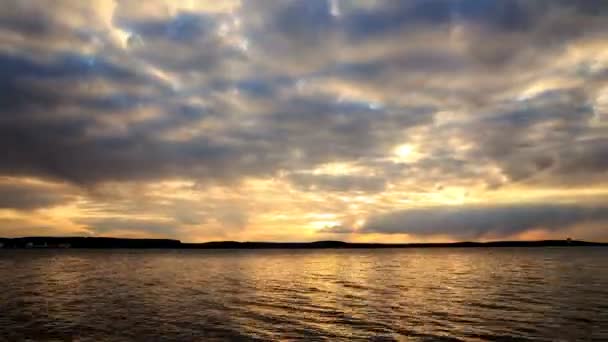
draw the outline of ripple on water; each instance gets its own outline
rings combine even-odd
[[[16,340],[78,339],[82,341],[113,340],[226,340],[402,340],[441,341],[472,340],[608,340],[608,249],[505,249],[494,250],[490,253],[472,249],[446,250],[386,250],[256,251],[96,251],[76,250],[54,251],[0,251],[0,339]]]

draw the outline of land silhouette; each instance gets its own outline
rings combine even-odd
[[[110,249],[122,248],[139,249],[316,249],[339,248],[343,249],[368,248],[467,248],[500,247],[556,247],[579,246],[604,246],[608,247],[608,243],[593,242],[567,239],[561,240],[513,241],[472,242],[436,243],[354,243],[339,241],[293,242],[249,242],[227,241],[216,241],[201,243],[185,243],[178,240],[166,239],[135,239],[104,237],[40,237],[0,238],[0,248],[77,248]]]

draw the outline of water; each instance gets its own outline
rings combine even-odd
[[[544,340],[549,341],[608,340],[608,248],[505,248],[498,249],[306,250],[12,250],[0,250],[0,339],[12,341],[19,340],[154,340],[358,340]]]

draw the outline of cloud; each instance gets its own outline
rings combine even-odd
[[[608,60],[605,41],[608,7],[604,1],[487,1],[479,0],[339,1],[165,1],[100,0],[81,2],[59,0],[44,8],[33,1],[8,0],[0,17],[0,175],[20,180],[12,184],[0,183],[7,194],[0,206],[33,210],[69,202],[76,207],[72,221],[88,216],[92,206],[99,217],[154,217],[160,209],[162,222],[98,222],[109,234],[111,225],[156,234],[187,234],[184,228],[239,231],[283,224],[281,214],[266,215],[269,198],[284,204],[287,196],[267,188],[244,200],[251,185],[272,181],[296,199],[283,207],[286,216],[299,215],[289,224],[317,227],[329,221],[364,219],[376,212],[398,212],[409,207],[434,206],[456,201],[512,200],[514,192],[558,192],[570,203],[592,186],[606,192],[607,177]],[[355,166],[364,172],[314,172],[331,163]],[[66,188],[38,189],[24,180],[66,184]],[[172,181],[197,184],[172,196]],[[309,222],[309,212],[319,212],[325,219]],[[109,188],[116,194],[102,198],[95,195]],[[70,200],[74,190],[80,195],[77,205]],[[135,191],[140,202],[128,204]],[[551,210],[532,205],[539,212]],[[535,211],[525,216],[543,216]],[[559,207],[570,213],[576,209]]]
[[[465,32],[465,37],[490,41],[491,35],[522,34],[524,38],[551,33],[540,29],[546,24],[590,15],[589,7],[602,14],[600,5],[529,4],[521,2],[488,3],[473,1],[412,1],[402,4],[344,5],[339,17],[332,15],[327,0],[266,5],[253,2],[231,12],[207,11],[207,7],[163,9],[164,3],[151,4],[137,13],[127,1],[114,6],[112,22],[100,18],[91,34],[99,38],[111,33],[106,30],[118,30],[142,43],[119,53],[120,46],[94,54],[52,52],[43,62],[23,52],[3,55],[2,104],[12,112],[0,125],[4,137],[1,146],[9,152],[0,170],[60,179],[86,185],[111,180],[132,180],[182,176],[213,179],[237,179],[247,176],[270,176],[280,169],[305,168],[336,160],[361,159],[373,163],[403,139],[402,133],[409,129],[430,124],[436,112],[453,109],[456,104],[444,103],[452,97],[467,107],[474,88],[489,84],[492,91],[506,91],[510,80],[488,80],[475,69],[475,59],[454,47],[448,34],[431,28],[436,25],[480,27]],[[556,165],[556,157],[546,153],[548,142],[531,141],[528,132],[537,126],[559,125],[559,130],[545,129],[548,139],[561,139],[549,148],[583,137],[589,129],[585,123],[594,111],[583,103],[587,94],[581,93],[579,104],[567,99],[560,104],[533,103],[530,110],[504,111],[504,102],[484,108],[492,116],[466,123],[466,127],[450,131],[475,144],[478,149],[460,164],[463,171],[468,162],[497,163],[509,178],[517,182]],[[467,77],[470,88],[449,89],[421,84],[417,74],[427,74],[426,79],[451,74],[455,80]],[[102,96],[55,85],[66,79],[90,84],[102,78],[113,92]],[[350,98],[327,88],[331,81],[349,85],[361,93],[380,92],[380,99]],[[301,49],[306,54],[313,52],[310,72],[293,74],[290,65],[300,64],[303,56],[292,53]],[[57,25],[70,6],[62,6],[47,15],[49,28]],[[454,173],[453,158],[438,158],[440,151],[433,150],[433,164],[444,164],[448,174]],[[423,47],[416,37],[429,33],[445,43]],[[408,106],[403,103],[407,93],[420,94],[426,105]],[[272,53],[283,62],[267,69],[267,58],[258,53]],[[254,52],[247,52],[234,45],[234,39],[247,39]],[[283,36],[290,49],[273,48],[275,35]],[[413,37],[404,49],[392,48],[399,39]],[[32,8],[19,6],[14,11],[28,17]],[[5,24],[4,30],[21,33],[21,26]],[[574,36],[559,36],[551,41],[569,43]],[[64,150],[71,157],[65,159],[53,151]],[[371,48],[387,53],[375,55],[364,51]],[[588,28],[602,27],[591,19]],[[534,150],[520,152],[527,143]],[[179,85],[179,90],[166,88],[168,84]],[[89,13],[84,5],[77,13]],[[77,30],[74,23],[64,30]],[[216,127],[212,132],[201,127]]]
[[[75,200],[77,198],[72,194],[66,193],[66,189],[60,187],[37,184],[33,184],[21,183],[13,181],[9,181],[0,183],[0,209],[32,210],[33,209],[46,208],[66,204]]]
[[[175,223],[169,220],[159,219],[131,218],[104,218],[96,219],[93,218],[80,220],[79,223],[86,225],[88,230],[96,235],[106,235],[106,236],[130,234],[151,234],[149,235],[175,236],[176,230]]]
[[[434,207],[396,211],[371,217],[361,229],[349,231],[365,234],[373,233],[388,234],[409,234],[415,236],[449,236],[455,239],[478,239],[486,237],[497,238],[511,237],[520,233],[533,229],[545,229],[551,231],[558,231],[579,224],[594,222],[606,222],[608,218],[608,208],[600,206],[592,206],[549,204],[516,204],[512,205],[484,206],[454,206]],[[342,226],[335,229],[329,229],[328,232],[341,233],[347,231]]]
[[[0,218],[0,225],[2,228],[2,237],[13,237],[36,236],[63,236],[76,233],[75,231],[62,229],[56,222],[29,222],[28,220],[11,218]],[[84,232],[80,231],[78,233],[82,234]]]
[[[579,94],[566,91],[555,91],[543,94],[517,105],[515,109],[496,113],[469,126],[459,128],[468,139],[475,142],[475,148],[469,153],[499,165],[505,175],[513,182],[527,181],[544,183],[544,181],[577,183],[586,181],[577,177],[576,170],[584,169],[587,176],[603,174],[602,163],[606,143],[605,139],[594,136],[595,129],[591,127],[590,122],[594,114],[593,108],[588,105],[586,99]],[[577,164],[580,168],[572,166]]]
[[[313,191],[335,191],[340,192],[361,191],[367,193],[371,193],[383,191],[386,187],[386,183],[384,179],[380,177],[368,176],[338,175],[325,175],[303,174],[292,174],[289,178],[292,183],[304,190]]]
[[[113,21],[122,29],[129,33],[128,42],[131,56],[141,63],[146,63],[167,72],[195,72],[209,80],[210,84],[214,81],[221,82],[230,75],[225,74],[229,67],[235,66],[235,63],[246,59],[241,46],[224,35],[232,34],[231,30],[235,30],[231,17],[223,15],[211,15],[204,13],[180,12],[174,16],[166,18],[135,21],[117,15]],[[167,53],[176,50],[180,53]]]

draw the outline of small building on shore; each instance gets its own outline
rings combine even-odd
[[[60,243],[49,243],[45,241],[34,242],[30,241],[25,244],[25,248],[39,248],[37,249],[44,248],[60,248],[64,249],[67,248],[71,248],[71,244],[66,242]]]

